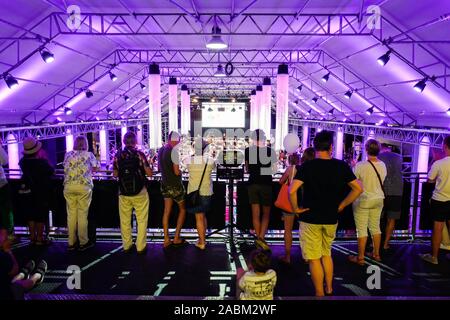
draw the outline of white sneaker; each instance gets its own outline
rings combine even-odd
[[[419,254],[420,258],[425,261],[436,265],[438,264],[438,259],[434,257],[430,254]]]
[[[446,250],[450,251],[450,245],[448,245],[441,243],[440,245],[440,249]]]

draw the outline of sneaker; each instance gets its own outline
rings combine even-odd
[[[255,242],[256,245],[260,248],[265,251],[270,251],[270,247],[268,246],[267,242],[262,239],[257,239]]]
[[[67,251],[75,251],[77,248],[77,246],[75,245],[68,245],[67,247]]]
[[[26,265],[26,266],[21,269],[20,272],[21,273],[24,275],[24,279],[28,279],[28,278],[31,273],[35,268],[35,262],[32,260],[30,260]]]
[[[93,247],[95,244],[93,242],[89,241],[84,245],[80,245],[78,249],[78,251],[84,251],[88,249]]]
[[[434,257],[430,254],[421,254],[419,255],[421,259],[427,262],[437,265],[438,263],[438,259]]]
[[[43,282],[45,274],[47,271],[48,266],[47,265],[46,261],[42,260],[38,265],[35,271],[35,275],[37,273],[41,275],[41,277],[39,281],[35,284],[41,284]]]
[[[206,249],[206,244],[201,244],[197,243],[196,242],[195,247],[203,251],[204,250]]]

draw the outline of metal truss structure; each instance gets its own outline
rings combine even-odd
[[[378,138],[383,138],[393,141],[415,145],[428,145],[431,147],[441,148],[444,140],[447,135],[450,135],[450,130],[434,129],[419,129],[395,127],[385,127],[373,125],[355,124],[339,122],[296,119],[290,119],[289,124],[293,126],[302,126],[306,125],[312,128],[320,128],[324,130],[335,131],[342,130],[344,133],[354,135],[366,137],[372,135]]]

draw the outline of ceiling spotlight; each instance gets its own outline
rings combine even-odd
[[[421,93],[422,92],[423,92],[426,86],[426,82],[429,80],[434,81],[435,79],[434,75],[431,79],[427,77],[426,77],[418,82],[414,85],[414,90]]]
[[[89,98],[93,97],[93,92],[89,90],[88,90],[85,92],[86,98]]]
[[[446,114],[450,116],[450,107],[446,112]]]
[[[4,80],[9,89],[15,89],[19,84],[16,78],[9,74],[7,74],[4,76]]]
[[[107,113],[110,114],[112,113],[112,109],[110,108],[106,108]]]
[[[110,78],[114,83],[118,78],[114,73],[110,72],[109,74]]]
[[[347,118],[345,118],[344,117],[343,122],[346,122],[347,120]]]
[[[206,46],[208,49],[215,50],[220,50],[225,49],[229,46],[222,40],[221,35],[221,30],[218,26],[214,26],[212,29],[212,38],[207,42]]]
[[[321,80],[326,83],[329,79],[330,75],[330,72],[329,72],[323,76]]]
[[[129,96],[124,96],[124,99],[127,103],[130,99]]]
[[[317,103],[318,99],[318,97],[315,97],[311,100],[315,103]]]
[[[129,109],[131,110],[131,114],[133,114],[137,111],[133,108]]]
[[[145,100],[146,104],[149,104],[149,100],[150,102],[149,98],[146,98]]]
[[[388,50],[388,51],[377,59],[378,64],[382,66],[386,65],[389,61],[390,59],[390,55],[392,51],[390,50]]]
[[[54,54],[50,52],[50,51],[45,48],[43,48],[40,52],[40,54],[45,63],[51,63],[55,60],[54,55]]]
[[[372,115],[374,111],[374,107],[373,106],[371,107],[370,108],[366,110],[366,114],[368,115]]]
[[[301,91],[302,89],[302,85],[299,85],[296,89],[297,91]]]
[[[233,97],[231,100],[232,103],[235,103],[236,101],[237,100]]]
[[[215,70],[214,76],[217,77],[225,77],[226,75],[224,71],[223,66],[220,64],[219,64],[216,71]]]
[[[330,109],[328,112],[329,115],[333,115],[334,111],[334,109]]]
[[[211,102],[215,102],[215,98],[211,98]]]
[[[381,120],[377,122],[376,125],[379,126],[383,124],[384,122],[385,121]]]
[[[307,113],[307,115],[311,115],[312,111],[312,109],[309,109]]]
[[[352,91],[350,90],[348,90],[344,95],[344,96],[346,99],[350,99],[352,95]]]
[[[65,108],[64,109],[64,113],[67,115],[71,115],[73,112],[71,108],[67,107]]]
[[[141,89],[144,90],[146,89],[146,85],[141,82],[140,85]]]
[[[299,101],[297,100],[294,102],[297,106],[299,103]]]

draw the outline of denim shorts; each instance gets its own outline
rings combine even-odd
[[[196,207],[188,208],[187,207],[187,212],[190,214],[202,213],[206,213],[211,209],[212,201],[212,196],[200,196],[200,205]]]

